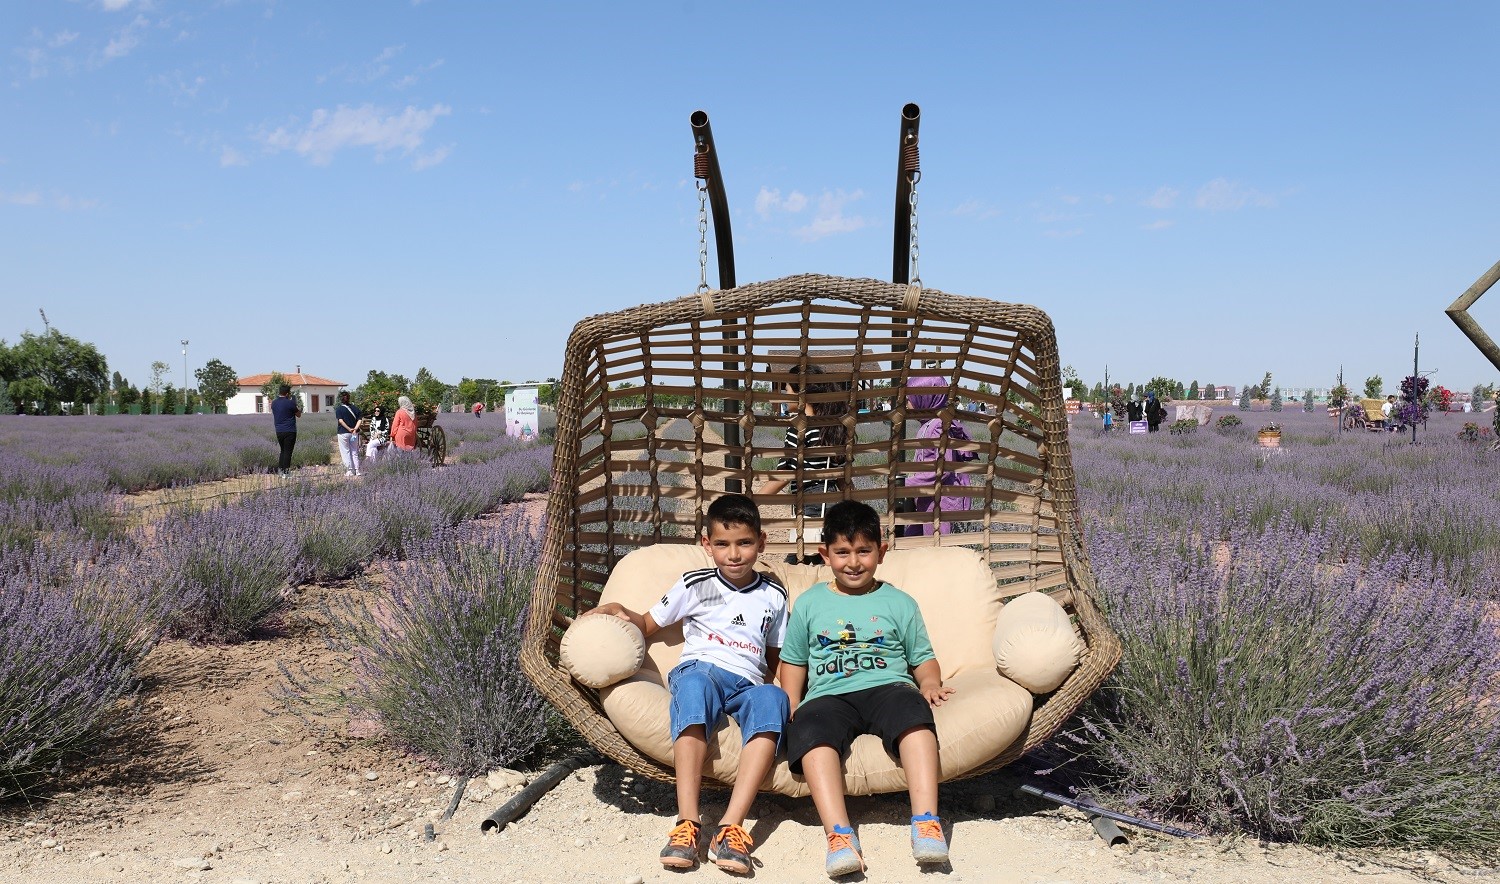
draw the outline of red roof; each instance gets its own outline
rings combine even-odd
[[[321,386],[342,387],[347,385],[343,382],[319,377],[303,373],[292,372],[282,374],[288,384],[294,386]],[[272,377],[272,373],[263,373],[240,378],[236,381],[239,387],[247,387],[258,388],[266,384]]]

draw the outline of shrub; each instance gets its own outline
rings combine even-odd
[[[1228,430],[1243,425],[1242,419],[1235,415],[1231,414],[1226,414],[1220,416],[1216,421],[1216,428],[1220,430]]]
[[[1335,538],[1330,532],[1298,530],[1283,521],[1262,532],[1229,531],[1232,555],[1223,560],[1214,541],[1182,548],[1174,538],[1094,530],[1090,553],[1106,596],[1108,616],[1124,641],[1124,662],[1073,735],[1100,766],[1104,783],[1149,812],[1188,819],[1215,832],[1243,830],[1262,837],[1348,846],[1437,847],[1475,852],[1500,850],[1500,714],[1492,699],[1500,685],[1500,641],[1480,602],[1454,594],[1441,575],[1421,561],[1394,555],[1362,566],[1328,567]]]
[[[345,647],[353,651],[356,672],[347,697],[355,709],[376,714],[392,738],[454,772],[473,775],[498,766],[514,766],[537,749],[546,736],[545,705],[519,669],[520,639],[540,551],[540,535],[513,517],[504,520],[493,538],[485,542],[457,541],[453,532],[443,532],[415,551],[418,555],[394,569],[390,591],[373,603],[354,603],[328,611],[329,620]]]
[[[128,576],[139,571],[131,549],[122,543],[98,547],[75,541],[60,547],[35,546],[0,551],[0,714],[0,800],[22,793],[41,780],[60,771],[67,759],[78,756],[107,736],[119,710],[118,703],[136,688],[136,667],[161,634],[161,616],[153,598],[135,591]]]
[[[167,594],[183,600],[175,631],[181,636],[201,640],[239,641],[246,638],[284,607],[291,593],[289,584],[297,575],[301,545],[293,525],[289,523],[286,503],[268,499],[249,501],[240,506],[215,509],[189,515],[172,514],[158,523],[155,571]]]
[[[1199,425],[1195,419],[1185,418],[1173,422],[1169,427],[1169,433],[1176,435],[1183,435],[1196,433]]]

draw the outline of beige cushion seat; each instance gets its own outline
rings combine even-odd
[[[993,645],[1002,596],[987,565],[977,553],[957,546],[890,551],[876,575],[915,597],[920,606],[947,685],[956,689],[952,699],[935,710],[943,781],[959,778],[995,758],[1026,735],[1035,703],[1032,693],[998,671]],[[666,675],[678,661],[683,642],[680,624],[663,629],[649,642],[639,671],[600,690],[601,705],[610,722],[641,752],[669,768],[672,764]],[[713,565],[699,545],[662,544],[638,549],[619,561],[601,595],[601,602],[617,602],[638,613],[648,610],[683,572]],[[904,773],[875,735],[863,735],[855,741],[845,761],[846,793],[859,796],[906,789]],[[588,642],[563,643],[570,665],[591,672],[629,670],[639,649],[624,637],[615,642],[600,640],[620,630],[590,630]],[[735,782],[741,737],[737,724],[728,719],[713,735],[704,774],[727,784]],[[792,600],[818,581],[831,579],[831,570],[821,566],[768,564],[763,557],[761,565],[787,587]],[[808,794],[803,778],[792,775],[782,757],[762,787],[794,798]],[[1055,670],[1059,654],[1076,664],[1082,645],[1063,619],[1065,633],[1039,639],[1055,646],[1044,664]],[[600,657],[618,657],[606,665]]]

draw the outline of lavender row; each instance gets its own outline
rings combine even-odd
[[[1390,434],[1339,433],[1326,416],[1283,413],[1281,449],[1256,448],[1254,415],[1238,431],[1106,437],[1076,429],[1073,438],[1089,551],[1109,618],[1126,645],[1122,666],[1068,733],[1092,764],[1093,785],[1146,814],[1185,820],[1209,831],[1344,846],[1403,846],[1481,852],[1500,848],[1500,712],[1492,702],[1500,685],[1500,636],[1493,611],[1498,506],[1492,480],[1496,455],[1445,432],[1441,419],[1431,421],[1415,447]]]

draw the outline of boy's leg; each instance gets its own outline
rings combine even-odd
[[[839,750],[826,744],[813,747],[802,758],[803,773],[822,824],[827,845],[825,872],[830,878],[864,871],[865,867],[859,842],[850,825],[845,798],[842,765]]]
[[[936,734],[930,727],[918,726],[907,731],[898,738],[899,757],[907,781],[912,816],[928,813],[936,814],[938,797],[939,757]]]
[[[669,673],[667,681],[671,697],[670,716],[678,808],[678,820],[669,835],[668,845],[660,852],[663,866],[675,868],[692,868],[698,864],[701,826],[700,796],[703,766],[707,755],[707,734],[723,714],[725,692],[717,677],[723,671],[704,661],[690,660],[681,663]]]
[[[911,728],[898,738],[899,757],[907,780],[912,818],[911,833],[913,856],[922,864],[947,862],[949,858],[947,844],[941,828],[941,821],[937,814],[938,796],[938,780],[940,773],[938,744],[935,732],[925,725]]]

